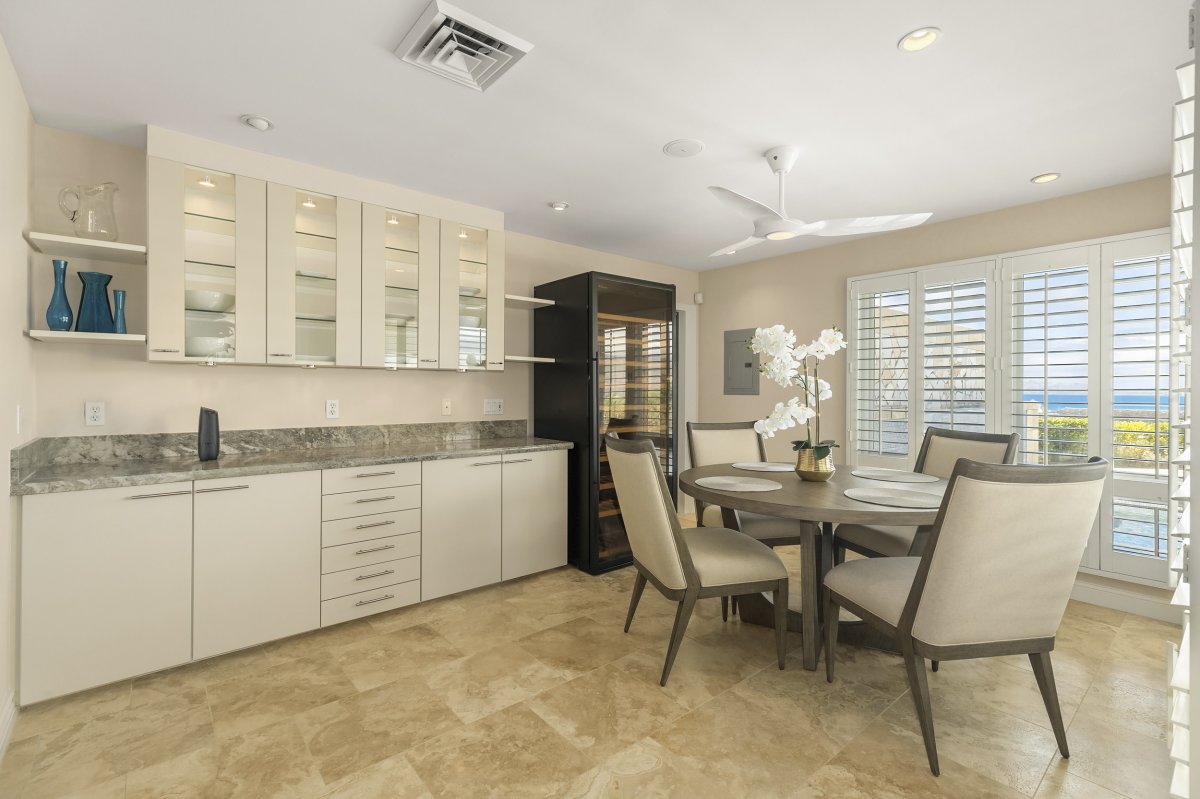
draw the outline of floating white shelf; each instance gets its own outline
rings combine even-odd
[[[505,301],[507,305],[516,308],[534,309],[553,306],[556,301],[518,295],[505,294]]]
[[[556,363],[556,359],[550,358],[532,356],[510,355],[506,355],[504,359],[508,362],[527,363]]]
[[[33,249],[46,255],[144,265],[147,261],[147,248],[141,245],[104,241],[47,233],[27,232],[25,238]]]
[[[40,341],[54,343],[111,343],[134,344],[146,344],[146,336],[141,334],[125,334],[63,331],[31,330],[26,333],[30,338]]]

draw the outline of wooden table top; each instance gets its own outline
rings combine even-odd
[[[846,497],[843,492],[849,488],[919,488],[926,491],[945,490],[946,480],[918,485],[886,482],[855,477],[850,467],[840,465],[828,482],[804,482],[793,472],[764,472],[736,469],[730,463],[689,469],[679,474],[679,487],[685,493],[706,503],[733,509],[818,522],[913,526],[934,524],[938,509],[910,509],[871,504]],[[735,492],[710,489],[696,485],[696,479],[713,476],[753,477],[773,480],[782,484],[782,489],[766,492]]]

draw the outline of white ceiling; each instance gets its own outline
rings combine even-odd
[[[1173,68],[1186,58],[1187,0],[1006,0],[999,2],[860,0],[457,0],[457,5],[534,44],[535,49],[483,95],[401,62],[392,53],[427,0],[246,0],[86,2],[79,0],[0,0],[0,26],[38,123],[142,145],[146,122],[504,211],[510,230],[692,269],[705,269],[838,242],[816,237],[769,243],[717,260],[706,253],[748,236],[751,225],[728,212],[704,188],[716,183],[774,204],[774,178],[758,155],[771,145],[798,143],[802,155],[788,182],[790,213],[803,220],[932,210],[937,221],[1161,174],[1168,170]],[[941,26],[944,38],[924,53],[903,54],[894,46],[901,34],[924,25]],[[659,148],[681,136],[703,139],[707,149],[692,159],[668,159]],[[264,114],[278,126],[264,135],[237,123],[241,113]],[[1027,178],[1050,170],[1064,173],[1057,183],[1034,187]],[[566,214],[546,207],[556,199],[572,203]]]

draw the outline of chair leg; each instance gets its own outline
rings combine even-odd
[[[935,660],[931,660],[931,669],[934,673],[939,671],[939,661]]]
[[[835,653],[840,613],[838,605],[834,602],[832,592],[826,588],[824,602],[825,644],[826,674],[827,681],[833,683],[834,677]]]
[[[626,621],[624,627],[624,632],[628,632],[643,591],[648,580],[639,570],[636,575]]]
[[[1049,651],[1034,653],[1030,653],[1029,658],[1054,732],[1062,758],[1069,758],[1069,752]]]
[[[788,579],[779,580],[778,587],[773,591],[774,619],[779,670],[785,670],[785,665],[787,641]]]
[[[663,670],[659,686],[665,686],[696,602],[698,597],[693,593],[687,592],[679,603]]]
[[[902,647],[910,689],[920,724],[931,771],[935,777],[940,774],[934,734],[934,730],[929,691],[923,658],[913,652],[911,640],[902,641]]]
[[[730,598],[726,596],[721,596],[721,607],[722,621],[727,623],[729,610]]]

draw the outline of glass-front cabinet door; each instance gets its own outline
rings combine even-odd
[[[148,163],[149,217],[148,323],[150,360],[243,363],[265,363],[265,217],[266,189],[263,181],[151,157]]]
[[[441,273],[440,368],[464,370],[502,370],[504,365],[503,313],[504,309],[504,231],[467,226],[443,220],[441,224]]]
[[[438,367],[438,273],[439,219],[365,203],[362,209],[362,366],[393,369]]]
[[[268,185],[267,282],[267,363],[281,364],[358,366],[361,362],[361,203],[273,183]]]

